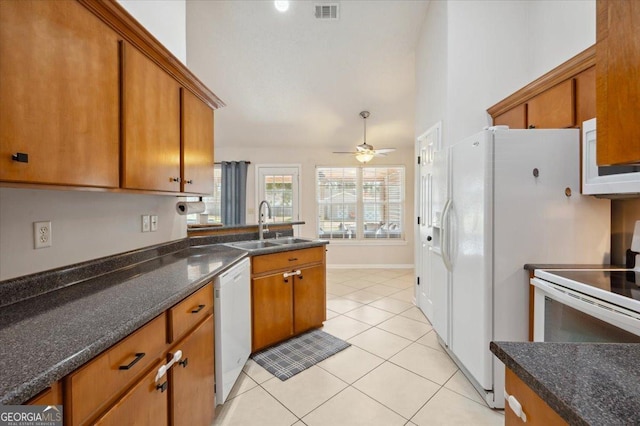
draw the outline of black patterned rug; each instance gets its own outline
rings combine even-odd
[[[352,345],[321,330],[314,330],[290,339],[284,342],[256,353],[251,356],[252,359],[275,376],[283,381]]]

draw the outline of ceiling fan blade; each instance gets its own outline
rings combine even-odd
[[[378,149],[374,151],[377,153],[385,154],[388,153],[393,152],[397,149],[393,148],[384,148],[382,149]]]
[[[350,154],[354,155],[360,153],[358,152],[332,152],[335,154]]]
[[[387,154],[385,153],[376,152],[373,154],[376,158],[377,157],[387,156]]]

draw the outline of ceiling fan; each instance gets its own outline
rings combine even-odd
[[[374,147],[366,142],[366,120],[370,115],[370,111],[362,111],[359,115],[363,118],[364,126],[364,142],[361,144],[356,146],[356,151],[344,152],[332,152],[335,154],[347,154],[354,155],[358,161],[362,163],[366,163],[375,157],[380,156],[386,156],[387,153],[395,151],[395,148],[374,149]]]

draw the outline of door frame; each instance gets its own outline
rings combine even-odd
[[[264,198],[264,189],[261,183],[261,171],[265,169],[282,170],[295,170],[295,174],[297,174],[297,178],[295,181],[296,188],[294,190],[295,199],[293,201],[294,214],[292,220],[295,221],[299,221],[302,216],[302,205],[301,201],[302,185],[302,167],[300,163],[294,164],[272,163],[274,164],[256,164],[255,169],[255,200],[256,212],[255,210],[256,223],[258,222],[259,216],[258,208],[259,204]],[[293,226],[295,236],[299,234],[298,226]]]

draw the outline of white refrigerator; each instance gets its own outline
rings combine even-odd
[[[513,130],[489,129],[474,135],[435,155],[432,182],[435,201],[432,206],[433,228],[432,251],[435,255],[432,263],[430,296],[433,309],[430,320],[444,347],[489,405],[498,408],[504,408],[504,365],[491,355],[489,341],[528,341],[528,273],[522,267],[527,263],[608,263],[610,248],[610,201],[580,194],[579,129],[545,130]]]

